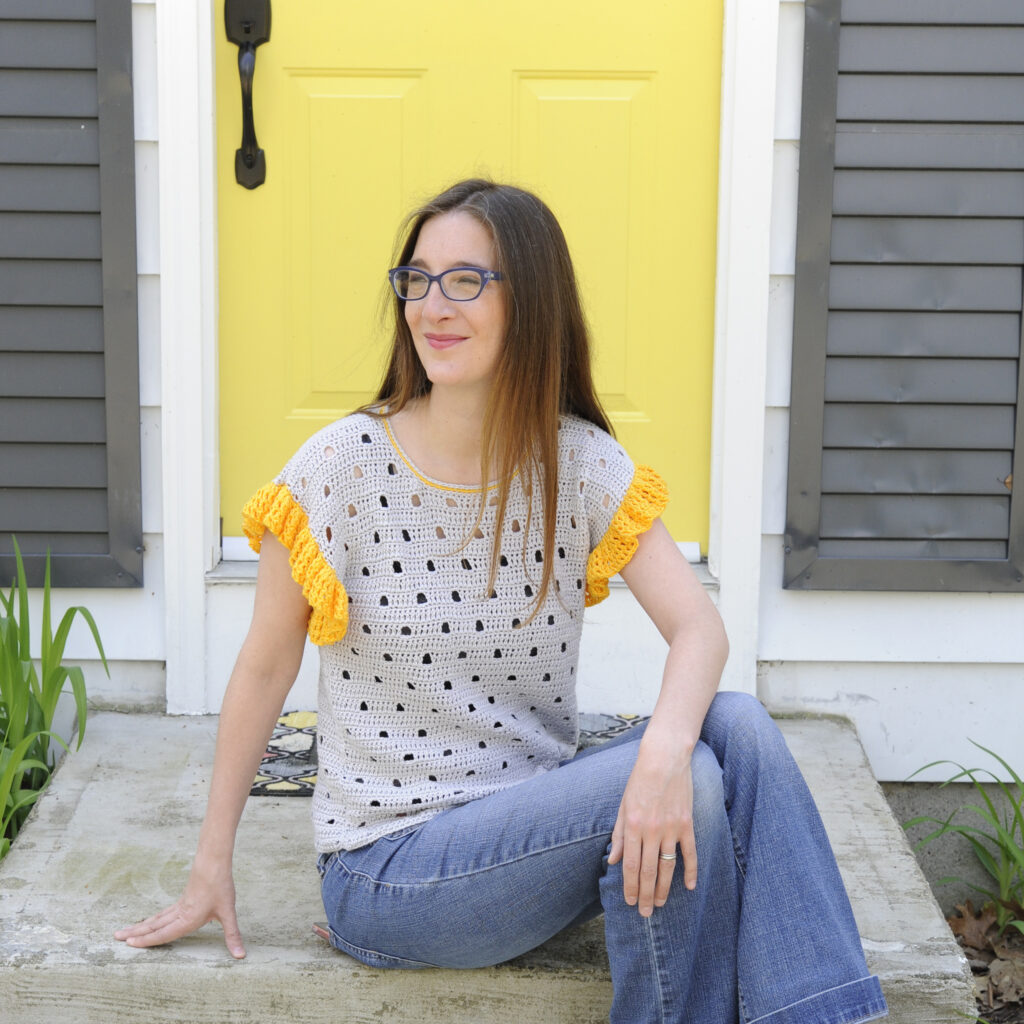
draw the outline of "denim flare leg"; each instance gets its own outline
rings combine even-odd
[[[500,963],[533,948],[561,930],[603,913],[614,991],[611,1024],[852,1024],[886,1016],[886,1005],[877,979],[868,973],[854,919],[825,833],[809,792],[776,726],[754,698],[725,692],[714,699],[693,757],[694,815],[700,873],[695,891],[685,890],[679,869],[667,903],[647,919],[623,901],[621,865],[607,865],[611,833],[643,730],[636,729],[519,785],[454,809],[360,849],[321,856],[318,863],[332,944],[373,967],[476,967]]]

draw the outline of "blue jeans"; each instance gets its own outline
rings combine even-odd
[[[694,811],[699,867],[697,889],[686,890],[678,870],[667,904],[646,919],[624,901],[621,865],[608,866],[607,857],[619,803],[636,756],[640,727],[515,787],[456,808],[359,849],[324,855],[318,861],[332,944],[374,967],[476,967],[500,963],[535,947],[559,931],[603,913],[614,991],[611,1024],[754,1024],[851,1024],[880,1018],[888,1012],[877,978],[869,975],[849,903],[814,802],[776,726],[756,700],[738,693],[721,693],[714,699],[693,757]]]

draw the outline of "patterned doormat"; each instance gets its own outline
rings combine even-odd
[[[316,726],[317,716],[315,712],[296,711],[284,714],[278,720],[250,792],[250,796],[311,796],[316,782],[318,765],[316,746]],[[649,716],[583,713],[579,715],[580,733],[580,749],[596,745],[614,737],[647,720]]]
[[[277,722],[250,792],[251,796],[311,796],[315,785],[318,767],[316,744],[316,712],[297,711],[283,714]]]

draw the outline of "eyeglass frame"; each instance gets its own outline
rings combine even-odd
[[[479,298],[487,284],[491,281],[502,281],[504,276],[501,272],[470,265],[462,265],[449,268],[437,275],[430,274],[420,267],[402,266],[391,268],[388,272],[388,278],[393,291],[399,301],[410,302],[420,301],[427,298],[432,285],[436,282],[441,292],[449,301],[462,302],[474,301]],[[480,289],[477,294],[469,298],[456,298],[447,293],[441,279],[452,272],[470,270],[480,274],[482,279]],[[426,278],[428,282],[427,287],[422,296],[412,298],[400,295],[396,283],[396,275],[402,272],[410,272],[418,274]]]

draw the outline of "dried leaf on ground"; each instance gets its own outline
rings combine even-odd
[[[989,968],[989,977],[992,985],[1001,1000],[1007,1003],[1024,1001],[1024,961],[996,959]]]
[[[1002,940],[992,940],[991,944],[994,955],[1000,959],[1013,961],[1024,964],[1024,942],[1013,935],[1004,935]]]
[[[989,903],[979,911],[975,911],[971,900],[967,900],[964,905],[957,905],[957,913],[949,916],[947,920],[954,935],[960,939],[961,945],[980,952],[991,948],[991,939],[990,932],[994,932],[997,916],[995,908]]]

